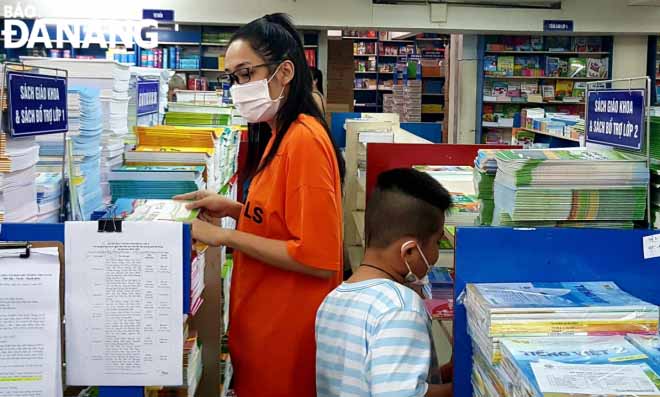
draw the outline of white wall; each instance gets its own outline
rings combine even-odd
[[[453,143],[475,143],[475,131],[477,115],[476,103],[477,97],[477,74],[481,72],[477,70],[478,63],[477,60],[477,35],[463,35],[462,48],[458,49],[457,65],[458,73],[457,79],[458,87],[458,103],[453,105],[458,107],[457,140]]]
[[[484,7],[449,5],[447,9],[447,21],[443,23],[430,23],[430,11],[427,5],[373,5],[371,0],[141,0],[118,0],[110,1],[88,0],[23,0],[22,5],[30,4],[36,6],[38,15],[43,17],[139,19],[143,8],[174,9],[177,21],[184,22],[241,24],[270,12],[286,12],[291,14],[299,26],[310,27],[361,27],[384,28],[392,30],[429,30],[484,33],[491,32],[542,32],[544,19],[574,19],[576,32],[612,34],[621,33],[657,33],[660,29],[660,7],[628,6],[625,0],[564,0],[562,10],[499,9]],[[16,0],[0,0],[2,6],[15,4]]]
[[[648,36],[630,35],[624,36],[615,36],[613,42],[612,78],[622,78],[646,76],[647,72],[647,56]]]

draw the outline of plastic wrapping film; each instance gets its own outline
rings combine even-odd
[[[467,329],[473,345],[472,385],[474,395],[479,397],[536,396],[660,396],[660,343],[657,339],[659,311],[657,306],[643,301],[623,291],[613,282],[566,282],[552,283],[469,284],[459,297],[458,304],[464,305],[467,313]]]

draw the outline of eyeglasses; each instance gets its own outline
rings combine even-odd
[[[231,73],[227,73],[223,76],[229,80],[229,85],[231,86],[235,84],[245,84],[251,81],[252,76],[254,73],[254,69],[262,67],[268,67],[273,66],[279,64],[279,62],[272,63],[267,63],[240,68]]]

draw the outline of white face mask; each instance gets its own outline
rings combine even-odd
[[[269,89],[269,84],[279,69],[279,65],[278,67],[270,78],[242,84],[234,84],[230,89],[230,91],[234,104],[241,115],[247,122],[254,123],[267,122],[273,120],[279,109],[283,97],[284,87],[280,95],[275,99],[271,99]]]
[[[432,267],[429,263],[426,257],[417,244],[416,247],[425,264],[427,267],[427,271],[424,276],[420,279],[417,275],[413,273],[408,263],[404,258],[404,262],[406,265],[408,270],[408,274],[404,278],[405,283],[413,286],[422,288],[422,293],[426,299],[431,299],[431,286],[430,281],[428,277],[428,273],[430,272]],[[401,250],[402,256],[407,246],[415,241],[408,241],[402,245]]]

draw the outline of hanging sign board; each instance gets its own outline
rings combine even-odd
[[[160,84],[158,80],[152,80],[140,79],[137,83],[137,90],[138,94],[137,103],[137,116],[141,116],[156,113],[159,111],[159,97]]]
[[[67,101],[67,79],[64,77],[44,75],[19,71],[6,71],[8,119],[9,132],[12,137],[18,137],[66,132],[68,128]]]
[[[614,89],[589,91],[587,100],[586,137],[587,142],[635,150],[641,150],[645,132],[645,90],[641,89],[620,90]]]
[[[146,20],[152,20],[164,22],[174,22],[174,10],[160,9],[143,9],[143,13],[142,18]]]
[[[544,32],[574,32],[574,22],[571,20],[544,20]]]

